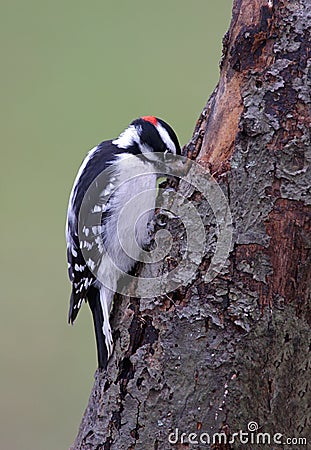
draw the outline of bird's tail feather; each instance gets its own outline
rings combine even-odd
[[[89,292],[88,298],[88,302],[92,313],[95,332],[96,341],[97,347],[98,367],[102,369],[106,369],[108,360],[108,354],[107,347],[105,341],[105,337],[103,331],[103,327],[104,319],[100,301],[100,294],[98,289],[91,287],[92,292]]]

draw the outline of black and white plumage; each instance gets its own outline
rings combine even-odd
[[[180,154],[179,142],[172,128],[162,120],[151,116],[147,116],[134,120],[117,139],[102,142],[88,153],[81,166],[74,182],[69,201],[66,232],[68,268],[72,289],[68,322],[73,323],[83,302],[88,302],[92,313],[97,344],[98,366],[105,369],[113,350],[113,342],[109,318],[116,286],[120,275],[106,254],[102,253],[98,270],[99,276],[95,276],[92,270],[93,261],[84,259],[82,248],[87,244],[79,239],[78,227],[79,213],[84,198],[90,186],[99,175],[108,169],[109,176],[104,178],[104,185],[99,187],[103,192],[111,189],[112,193],[101,217],[101,236],[107,251],[122,272],[129,273],[134,266],[140,251],[148,242],[148,225],[152,219],[155,207],[157,175],[149,169],[157,164],[157,156],[153,153],[165,153]],[[129,210],[125,220],[118,221],[123,208],[131,199],[143,192],[142,200],[135,203],[135,207]],[[147,167],[150,172],[138,178],[132,175],[138,166]],[[136,243],[127,238],[135,228]],[[120,185],[115,191],[112,189],[115,183]],[[119,235],[115,232],[118,226]]]

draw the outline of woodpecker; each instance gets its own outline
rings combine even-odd
[[[181,151],[177,136],[171,127],[164,121],[153,116],[145,116],[135,120],[115,139],[102,142],[89,152],[82,163],[75,179],[69,199],[66,227],[67,255],[69,277],[72,285],[68,321],[73,324],[83,302],[88,302],[92,314],[97,348],[98,367],[105,370],[113,349],[113,340],[109,318],[117,285],[120,275],[116,266],[126,274],[132,270],[139,255],[139,251],[149,243],[149,225],[153,218],[155,206],[157,175],[151,171],[169,155],[179,155]],[[100,187],[103,192],[110,191],[111,195],[102,212],[100,234],[107,252],[100,252],[100,261],[98,271],[100,278],[92,269],[93,261],[85,260],[82,248],[87,244],[79,238],[78,221],[83,199],[91,185],[104,171],[108,173]],[[125,217],[121,214],[122,210],[129,201],[141,192],[145,192],[141,202],[137,202]],[[132,245],[132,240],[128,244],[129,253],[119,241],[125,242],[130,227],[135,228],[136,243],[139,247]],[[130,176],[134,166],[142,166],[142,172],[146,167],[148,173],[142,177]],[[95,201],[94,210],[98,211]],[[113,255],[114,264],[109,256]],[[119,186],[114,190],[115,185]]]

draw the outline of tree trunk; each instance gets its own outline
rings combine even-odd
[[[212,173],[229,202],[233,226],[233,238],[227,263],[215,278],[206,283],[204,276],[212,258],[218,234],[215,217],[207,201],[200,192],[189,192],[189,197],[198,210],[206,227],[207,243],[205,253],[190,284],[160,298],[144,299],[117,296],[112,322],[116,347],[106,372],[96,371],[94,386],[73,449],[140,450],[203,448],[234,449],[286,448],[286,438],[293,438],[292,448],[307,448],[302,439],[311,439],[310,372],[311,336],[310,292],[311,288],[310,185],[310,104],[311,64],[310,57],[311,1],[307,0],[234,0],[231,25],[225,38],[219,83],[200,116],[192,139],[185,149],[186,154]],[[156,272],[164,265],[168,270],[180,256],[174,248],[168,259],[150,268],[143,266],[141,272],[142,277]],[[167,226],[176,245],[186,239],[184,228],[176,226],[173,218]]]

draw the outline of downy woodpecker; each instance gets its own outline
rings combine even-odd
[[[97,346],[98,366],[105,369],[113,350],[113,342],[109,318],[114,296],[120,275],[116,267],[127,274],[132,270],[139,255],[139,249],[147,245],[149,240],[148,227],[153,217],[155,208],[157,173],[151,173],[159,160],[158,154],[162,154],[162,164],[166,154],[180,154],[180,146],[174,130],[161,119],[151,116],[146,116],[135,120],[114,140],[104,141],[91,150],[84,159],[75,179],[69,200],[66,230],[68,268],[72,289],[68,321],[73,324],[83,302],[88,302],[93,318]],[[80,211],[83,199],[92,183],[108,168],[108,173],[99,189],[103,191],[110,191],[111,195],[101,216],[100,237],[106,248],[106,253],[101,252],[99,268],[100,278],[92,272],[93,261],[84,259],[82,246],[86,245],[79,236],[78,224]],[[137,202],[126,217],[120,215],[125,205],[142,191],[147,192],[143,202]],[[129,244],[130,252],[125,251],[119,240],[125,241],[130,228],[135,229],[136,245]],[[130,176],[133,165],[148,167],[148,174],[142,177]],[[108,255],[113,255],[114,263]],[[119,186],[114,190],[114,184]],[[107,285],[103,281],[106,277]]]

